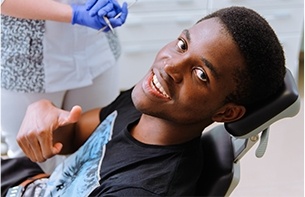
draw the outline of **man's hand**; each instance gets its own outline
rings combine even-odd
[[[41,100],[30,105],[27,110],[23,121],[17,136],[17,141],[19,145],[27,156],[34,162],[42,162],[51,157],[57,154],[62,150],[63,144],[59,143],[53,144],[53,132],[60,127],[72,124],[78,121],[81,115],[82,109],[78,106],[74,106],[70,112],[62,110],[54,106],[50,101],[46,100]]]
[[[128,14],[127,3],[123,3],[122,7],[120,6],[116,0],[88,0],[88,2],[84,5],[80,5],[72,4],[71,7],[72,5],[73,14],[71,23],[73,24],[77,24],[93,28],[97,30],[99,30],[105,27],[107,27],[107,23],[104,21],[103,16],[106,16],[109,20],[113,28],[120,26],[125,23]],[[103,31],[109,31],[109,28],[107,28]],[[120,17],[114,17],[118,15]]]

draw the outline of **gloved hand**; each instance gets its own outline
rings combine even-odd
[[[127,7],[127,3],[123,3],[122,7],[114,0],[88,0],[91,1],[96,1],[95,4],[88,8],[88,5],[78,5],[72,4],[73,15],[71,23],[73,24],[77,24],[93,28],[98,30],[106,26],[108,26],[107,25],[103,18],[104,14],[108,18],[113,28],[120,26],[124,23],[127,17],[128,11]],[[121,14],[118,18],[114,18],[118,13],[122,13]],[[109,27],[104,30],[105,32],[110,30]]]
[[[83,5],[81,5],[71,4],[73,12],[72,19],[71,23],[74,25],[75,24],[77,24],[93,28],[97,30],[98,30],[108,25],[106,23],[103,19],[104,18],[97,16],[99,15],[94,16],[90,16],[89,13],[89,11],[87,11],[85,6]]]
[[[87,0],[86,4],[86,8],[89,12],[90,17],[91,16],[95,16],[97,14],[100,16],[104,16],[104,15],[110,18],[115,16],[116,14],[114,8],[114,2],[110,0]],[[116,6],[118,5],[119,9],[121,8],[115,0]],[[118,12],[121,12],[121,10],[118,10]]]

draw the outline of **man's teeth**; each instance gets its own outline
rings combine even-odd
[[[159,82],[155,74],[153,77],[153,83],[157,90],[165,96],[165,97],[170,98],[165,91]]]

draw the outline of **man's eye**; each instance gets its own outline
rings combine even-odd
[[[177,45],[179,49],[183,51],[187,50],[187,46],[184,40],[180,39],[178,39]]]
[[[207,82],[208,81],[208,77],[204,70],[200,68],[195,68],[194,71],[198,78],[202,81]]]

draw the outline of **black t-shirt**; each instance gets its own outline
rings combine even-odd
[[[134,139],[129,132],[130,128],[139,121],[141,113],[135,109],[131,99],[131,90],[123,93],[112,103],[101,111],[100,116],[101,122],[92,134],[83,145],[60,164],[56,168],[47,181],[41,184],[43,189],[34,188],[36,195],[40,192],[39,196],[112,196],[193,196],[196,189],[196,184],[200,176],[203,163],[202,154],[200,144],[200,137],[183,144],[168,146],[161,146],[144,144]],[[34,165],[34,169],[40,166]],[[6,183],[6,189],[10,186]]]
[[[100,173],[100,186],[93,191],[90,196],[182,196],[190,196],[194,194],[197,182],[201,173],[203,163],[199,137],[183,144],[168,146],[161,146],[144,144],[134,139],[129,133],[129,129],[132,125],[137,123],[140,117],[141,113],[135,109],[131,99],[131,90],[124,92],[112,103],[101,111],[100,116],[101,122],[111,113],[116,110],[117,114],[113,128],[111,140],[107,143],[104,158],[102,159]]]

